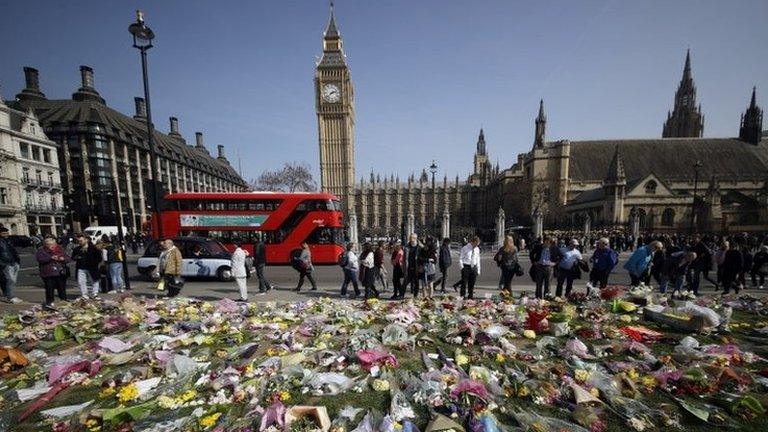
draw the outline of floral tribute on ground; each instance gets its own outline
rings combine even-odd
[[[621,289],[601,297],[582,296],[566,302],[504,297],[467,302],[453,297],[415,302],[357,302],[323,299],[288,304],[212,302],[183,298],[157,300],[126,296],[110,301],[72,303],[55,312],[34,308],[16,315],[5,315],[0,324],[0,430],[35,431],[146,431],[437,432],[689,430],[768,430],[768,311],[764,300],[747,296],[674,301],[659,297],[646,289]]]

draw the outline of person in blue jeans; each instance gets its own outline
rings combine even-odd
[[[344,276],[344,280],[341,287],[341,296],[344,297],[347,295],[348,284],[352,283],[354,290],[354,297],[360,296],[360,292],[358,284],[359,260],[357,254],[353,251],[355,244],[351,242],[348,243],[341,259],[342,268]]]
[[[607,286],[609,276],[614,267],[618,264],[618,254],[608,246],[611,244],[608,238],[602,238],[597,241],[597,246],[590,260],[592,268],[587,286],[589,291],[596,286],[602,289]]]

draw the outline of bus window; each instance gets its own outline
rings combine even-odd
[[[344,244],[344,233],[342,228],[321,227],[317,227],[310,235],[307,239],[307,243],[315,245]]]

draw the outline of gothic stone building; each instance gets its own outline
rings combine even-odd
[[[129,229],[140,229],[148,220],[151,202],[146,180],[154,178],[160,179],[166,192],[186,192],[239,191],[247,189],[247,184],[230,165],[223,152],[223,146],[219,146],[218,157],[212,157],[204,145],[201,132],[196,133],[196,145],[188,145],[179,132],[177,118],[170,118],[170,132],[165,134],[155,130],[153,137],[157,156],[157,173],[151,173],[149,149],[146,138],[146,105],[142,98],[135,98],[136,113],[132,118],[110,108],[95,87],[93,69],[81,65],[81,87],[68,99],[51,100],[40,89],[38,70],[24,67],[26,86],[16,97],[15,109],[34,112],[45,133],[58,146],[61,184],[68,213],[67,218],[71,229],[78,231],[90,225],[115,225],[119,214]],[[120,197],[119,201],[115,199],[115,192]]]
[[[546,141],[546,117],[542,100],[535,120],[534,143],[531,151],[519,155],[512,167],[502,170],[489,164],[484,133],[481,129],[477,143],[473,171],[466,180],[436,180],[425,171],[402,182],[398,176],[373,174],[354,185],[354,102],[349,71],[332,9],[324,37],[322,59],[318,62],[315,80],[320,150],[321,186],[344,199],[349,213],[355,213],[361,233],[397,235],[408,215],[413,215],[418,231],[440,232],[435,229],[447,213],[453,227],[492,228],[500,208],[504,211],[508,225],[531,225],[533,212],[541,211],[546,227],[581,227],[587,218],[593,227],[627,225],[630,213],[637,214],[643,230],[674,231],[689,229],[693,220],[697,229],[705,231],[768,230],[768,145],[762,141],[762,110],[757,106],[755,89],[741,121],[738,138],[703,138],[704,116],[696,100],[696,88],[692,77],[690,53],[686,55],[682,78],[674,100],[674,106],[663,125],[662,138],[582,141]]]

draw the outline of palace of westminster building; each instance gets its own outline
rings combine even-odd
[[[355,161],[355,105],[353,85],[340,33],[332,10],[324,35],[322,56],[315,67],[315,94],[319,137],[321,188],[340,197],[350,215],[355,215],[361,233],[376,235],[397,235],[407,219],[412,219],[418,231],[432,231],[448,217],[451,226],[475,229],[493,227],[502,209],[507,225],[531,225],[534,213],[541,213],[546,228],[582,227],[586,218],[594,228],[628,224],[631,211],[639,217],[643,231],[672,231],[687,230],[693,219],[699,231],[762,231],[768,229],[768,145],[760,139],[767,135],[762,129],[762,109],[757,105],[755,88],[738,125],[738,137],[703,138],[704,116],[696,100],[696,87],[692,78],[690,52],[686,56],[682,77],[674,99],[674,106],[664,122],[661,138],[611,139],[580,141],[546,141],[547,118],[542,100],[534,121],[534,138],[530,151],[518,155],[513,166],[501,168],[490,163],[483,130],[478,133],[472,173],[465,179],[431,179],[426,170],[405,179],[373,174],[356,182]]]

